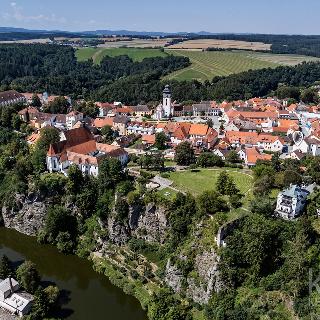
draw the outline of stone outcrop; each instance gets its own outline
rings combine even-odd
[[[45,218],[48,206],[48,203],[42,200],[39,195],[32,193],[26,196],[18,194],[15,195],[13,202],[10,206],[6,203],[2,208],[2,214],[5,227],[15,229],[20,232],[29,235],[35,236],[40,229],[44,226]]]
[[[196,256],[195,261],[195,268],[199,276],[199,281],[195,281],[192,277],[187,279],[188,284],[187,295],[194,301],[198,303],[203,304],[208,303],[209,300],[213,292],[220,292],[222,284],[220,280],[218,267],[219,257],[212,249],[209,253],[206,251]]]
[[[196,303],[203,304],[207,304],[213,292],[218,292],[222,290],[223,284],[220,279],[218,267],[219,257],[213,249],[210,252],[206,251],[200,254],[196,255],[194,269],[198,277],[194,278],[189,276],[185,279],[183,275],[181,271],[176,266],[171,264],[170,260],[167,262],[165,274],[165,283],[177,293],[182,293],[182,284],[184,280],[186,280],[185,294]]]
[[[184,279],[184,277],[182,273],[175,265],[171,264],[170,258],[166,264],[165,277],[165,281],[168,286],[172,288],[174,292],[179,293],[181,292],[182,288],[182,283]]]
[[[117,218],[113,216],[108,218],[108,222],[107,226],[108,230],[109,240],[113,243],[117,245],[123,245],[127,243],[130,239],[130,229],[128,225],[127,226],[125,222],[121,222],[116,219]]]
[[[139,238],[149,242],[154,242],[162,244],[165,240],[167,228],[168,228],[168,224],[166,216],[166,210],[160,207],[156,207],[154,204],[150,203],[145,208],[140,214],[134,234]]]

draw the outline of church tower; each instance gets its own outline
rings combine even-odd
[[[169,117],[173,112],[172,108],[171,95],[171,91],[169,85],[166,85],[164,90],[163,91],[163,106],[162,104],[163,109],[164,117]]]

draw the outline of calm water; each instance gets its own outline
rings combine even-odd
[[[53,282],[62,290],[63,302],[62,312],[59,316],[71,320],[127,320],[146,320],[147,318],[138,301],[134,298],[125,294],[118,288],[112,285],[105,276],[99,274],[93,271],[92,267],[90,262],[75,256],[68,256],[61,254],[55,247],[44,245],[39,245],[34,238],[23,235],[13,230],[0,228],[0,256],[6,254],[14,263],[19,263],[23,260],[30,260],[36,264],[38,269],[42,276],[42,280],[48,282]]]

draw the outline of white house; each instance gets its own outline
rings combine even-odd
[[[82,121],[83,119],[83,113],[76,111],[72,111],[66,115],[66,125],[68,129],[72,129],[72,128],[78,121]]]
[[[291,185],[291,186],[278,194],[277,200],[277,204],[275,212],[277,214],[282,218],[287,220],[291,220],[297,217],[302,213],[304,209],[306,204],[306,200],[308,196],[312,191],[314,187],[314,185],[307,187],[301,187],[297,185]]]
[[[20,287],[18,282],[12,278],[8,278],[4,280],[0,280],[0,307],[20,317],[27,315],[30,311],[32,306],[33,297],[25,292],[19,292]]]

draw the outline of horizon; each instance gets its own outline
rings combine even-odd
[[[288,0],[279,1],[273,0],[261,3],[251,0],[247,0],[239,2],[235,0],[227,0],[222,3],[208,0],[200,0],[196,3],[185,2],[181,4],[166,0],[156,3],[151,3],[145,0],[137,1],[133,3],[128,0],[119,2],[111,1],[93,0],[89,2],[71,0],[67,2],[60,0],[52,2],[45,2],[38,0],[19,0],[15,1],[9,0],[3,0],[2,11],[0,15],[0,26],[11,28],[22,28],[34,30],[77,32],[104,30],[118,31],[123,30],[142,32],[173,33],[194,33],[203,32],[221,34],[225,33],[250,34],[314,35],[320,34],[320,26],[314,23],[320,10],[320,3],[315,0],[310,0],[307,7],[303,1],[298,0],[294,3]]]

